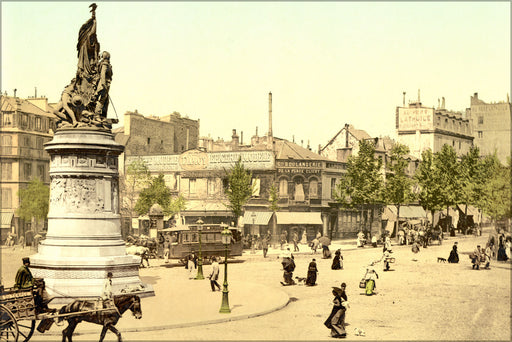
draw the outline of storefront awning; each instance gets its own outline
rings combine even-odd
[[[276,212],[277,220],[277,224],[308,224],[319,225],[323,224],[321,217],[321,213],[317,212]]]
[[[11,228],[11,225],[14,214],[13,212],[2,212],[1,215],[1,223],[0,228]]]
[[[253,224],[253,214],[255,214],[254,217],[254,224],[257,225],[268,225],[270,219],[273,213],[272,212],[262,211],[245,211],[243,218],[243,224],[245,225],[249,225]]]

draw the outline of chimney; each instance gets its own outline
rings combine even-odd
[[[349,124],[346,123],[345,126],[345,132],[346,130],[345,135],[346,136],[345,147],[348,148],[349,146]]]
[[[15,87],[14,92],[14,98],[16,98],[16,94],[17,90]]]
[[[37,87],[35,87],[35,94],[34,98],[37,98]]]
[[[232,142],[233,148],[237,148],[239,144],[239,138],[237,134],[236,133],[236,129],[233,129],[232,132]]]
[[[308,139],[307,145],[307,149],[310,150],[311,150],[310,144],[310,140]]]
[[[440,106],[440,100],[438,97],[438,109],[442,108]]]
[[[418,97],[417,102],[420,103],[421,102],[420,99],[420,89],[418,89]]]
[[[446,98],[442,97],[442,102],[441,106],[443,106],[440,108],[445,109],[445,99]]]
[[[258,126],[256,126],[256,130],[255,135],[257,138],[258,134]]]
[[[271,150],[273,146],[272,142],[273,138],[272,125],[272,94],[273,93],[269,92],[269,127],[267,143],[267,147]]]
[[[292,137],[292,142],[295,143],[295,138],[293,134]]]
[[[243,131],[241,131],[240,138],[240,144],[243,145]]]
[[[405,98],[406,92],[403,92],[403,107],[405,107]]]

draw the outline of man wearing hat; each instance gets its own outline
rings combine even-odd
[[[30,258],[26,257],[22,259],[23,263],[23,267],[22,265],[17,272],[15,279],[15,283],[14,288],[19,289],[27,289],[32,288],[33,284],[33,277],[29,268],[30,264]]]

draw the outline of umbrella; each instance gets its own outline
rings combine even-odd
[[[32,238],[37,239],[39,239],[43,237],[42,235],[38,234],[37,234]]]
[[[331,240],[325,236],[323,236],[318,239],[320,244],[327,246],[329,246],[331,244]]]

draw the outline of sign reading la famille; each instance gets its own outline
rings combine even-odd
[[[150,172],[170,172],[183,171],[206,170],[214,170],[231,169],[240,158],[245,168],[249,170],[269,170],[275,168],[275,160],[272,151],[252,151],[230,152],[204,152],[197,150],[192,150],[179,155],[132,156],[126,157],[126,166],[136,160],[143,160],[146,164]]]

